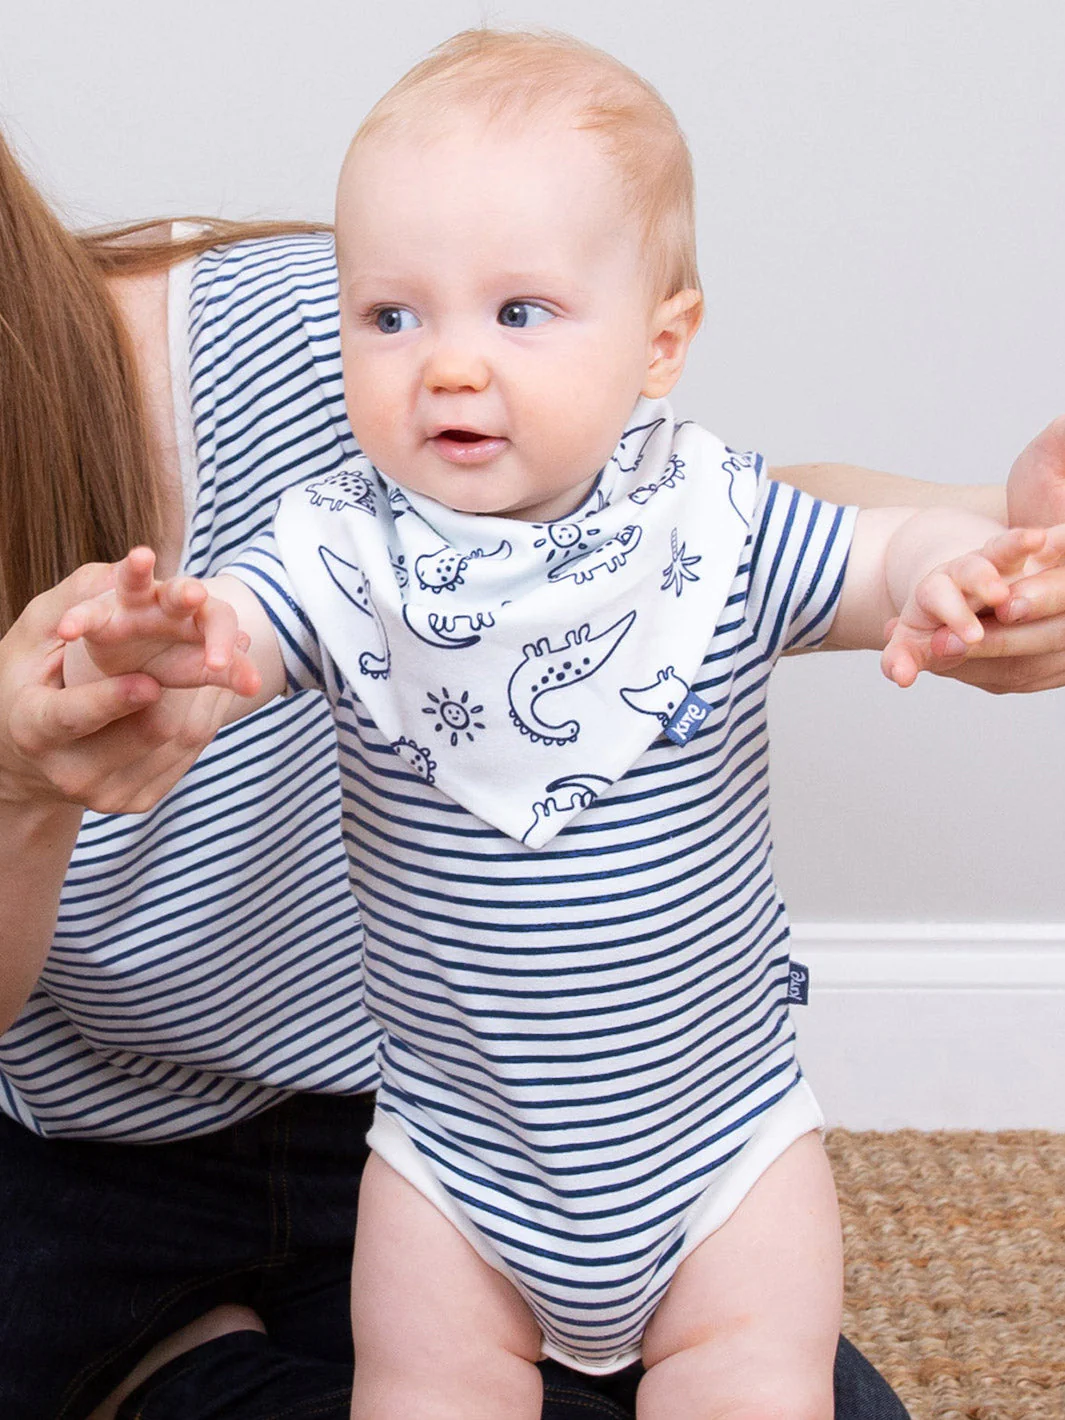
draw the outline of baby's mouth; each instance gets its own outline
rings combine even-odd
[[[490,436],[475,431],[459,429],[448,429],[442,431],[437,437],[464,443],[473,443]]]
[[[502,451],[508,441],[503,437],[468,429],[446,428],[433,435],[430,441],[441,456],[450,462],[462,464],[471,464],[489,461]]]

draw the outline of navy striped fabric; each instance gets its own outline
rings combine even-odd
[[[766,694],[771,665],[784,648],[815,645],[827,632],[838,600],[854,515],[787,488],[763,481],[750,537],[694,689],[713,709],[705,727],[683,747],[660,736],[630,771],[539,851],[530,850],[473,817],[412,771],[383,738],[296,606],[271,537],[241,557],[239,573],[261,597],[279,631],[293,682],[325,686],[337,713],[345,835],[366,931],[367,1004],[385,1028],[379,1110],[390,1124],[380,1136],[407,1138],[438,1184],[521,1287],[542,1325],[548,1350],[590,1370],[609,1368],[631,1354],[684,1246],[688,1215],[800,1080],[787,1004],[788,926],[771,871]]]
[[[55,941],[38,988],[0,1045],[0,1108],[41,1134],[152,1140],[212,1130],[264,1107],[286,1090],[356,1092],[375,1085],[375,1033],[362,1008],[361,937],[337,826],[339,804],[332,719],[321,695],[311,692],[276,703],[222,733],[195,767],[151,814],[135,817],[86,814],[63,895]],[[210,575],[269,525],[278,496],[289,484],[337,467],[354,451],[343,408],[334,256],[331,238],[314,236],[239,244],[207,253],[194,266],[189,313],[190,375],[200,483],[189,531],[187,571]]]

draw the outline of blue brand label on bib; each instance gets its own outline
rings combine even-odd
[[[810,977],[809,969],[803,964],[791,959],[789,971],[787,998],[790,1005],[808,1005]]]
[[[711,708],[709,704],[693,692],[689,692],[688,696],[665,727],[664,734],[675,743],[682,745],[687,743],[700,729],[709,716]]]

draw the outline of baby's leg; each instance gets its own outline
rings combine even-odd
[[[760,1178],[729,1220],[685,1258],[646,1330],[642,1349],[646,1373],[637,1395],[638,1420],[817,1420],[833,1420],[833,1360],[840,1331],[842,1292],[842,1253],[837,1199],[829,1164],[816,1133],[799,1138]]]
[[[540,1330],[512,1283],[486,1264],[447,1219],[424,1196],[373,1153],[361,1182],[352,1285],[352,1311],[356,1364],[351,1420],[539,1420],[543,1386],[535,1364],[540,1352]]]

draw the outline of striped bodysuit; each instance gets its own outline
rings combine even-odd
[[[617,781],[602,789],[547,843],[535,851],[466,810],[439,789],[427,767],[444,755],[464,706],[459,683],[428,686],[421,766],[374,723],[332,631],[314,628],[272,539],[266,539],[230,569],[254,588],[275,623],[293,684],[324,688],[336,716],[345,838],[366,934],[366,1001],[383,1034],[378,1112],[370,1141],[386,1160],[435,1202],[486,1260],[514,1280],[542,1327],[545,1353],[589,1373],[614,1371],[637,1357],[644,1327],[683,1256],[723,1222],[774,1157],[822,1120],[797,1064],[787,1002],[790,934],[771,868],[766,695],[770,666],[785,648],[816,645],[832,623],[849,545],[853,515],[766,480],[759,460],[748,461],[750,524],[723,605],[689,687],[709,710],[700,731],[681,745],[659,733]],[[663,584],[662,608],[682,606],[675,587]],[[443,696],[457,707],[450,718],[439,713]]]

